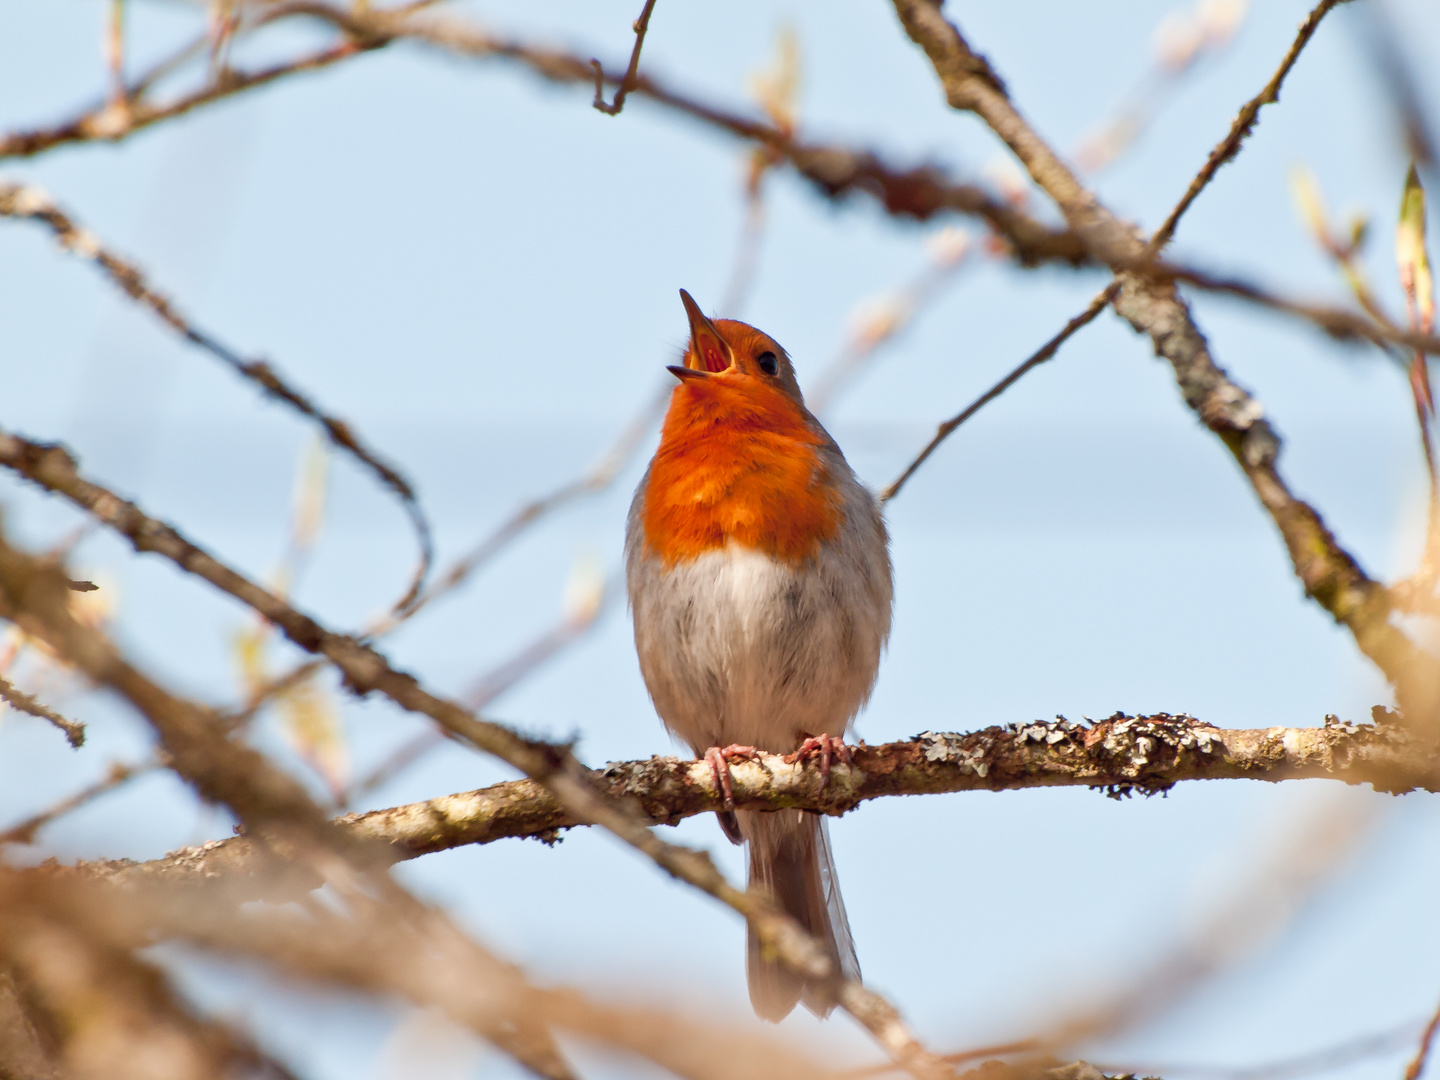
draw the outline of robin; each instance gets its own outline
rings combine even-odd
[[[776,340],[743,322],[707,318],[687,292],[681,291],[691,330],[682,364],[668,368],[677,377],[658,448],[629,509],[626,544],[627,582],[641,672],[665,727],[710,763],[726,806],[718,818],[731,842],[749,844],[749,884],[768,890],[786,912],[826,947],[841,974],[858,980],[859,967],[834,871],[824,816],[802,811],[734,811],[729,763],[765,752],[819,758],[826,778],[833,755],[848,761],[843,735],[871,693],[891,623],[892,575],[885,527],[877,500],[856,478],[835,442],[805,406],[790,359]],[[783,1020],[800,998],[819,1017],[834,1006],[825,992],[763,953],[752,931],[748,939],[747,970],[751,1001],[759,1017]]]

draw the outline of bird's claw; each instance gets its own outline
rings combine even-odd
[[[734,803],[729,764],[734,760],[760,760],[760,753],[755,747],[732,744],[725,747],[713,746],[706,751],[704,759],[710,766],[725,809],[734,810]]]
[[[841,736],[831,736],[827,732],[817,736],[807,737],[796,750],[784,758],[785,762],[791,764],[813,755],[819,754],[821,765],[822,791],[828,784],[833,756],[848,765],[854,765],[851,751]]]

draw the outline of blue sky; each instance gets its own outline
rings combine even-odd
[[[599,455],[654,388],[687,332],[678,287],[713,309],[726,285],[742,216],[742,147],[634,97],[616,119],[591,111],[584,88],[553,88],[515,67],[401,47],[241,97],[116,144],[62,149],[0,170],[43,185],[220,338],[269,359],[406,468],[437,525],[442,553],[456,555],[524,500],[573,476]],[[1171,710],[1232,727],[1317,724],[1328,711],[1359,720],[1387,693],[1372,669],[1299,589],[1276,536],[1226,453],[1189,413],[1148,345],[1108,314],[951,440],[888,510],[898,582],[895,633],[860,734],[870,742],[1042,717]],[[1148,1027],[1091,1050],[1096,1060],[1235,1064],[1280,1058],[1425,1015],[1440,992],[1433,799],[1228,782],[1118,804],[1086,791],[980,794],[874,803],[834,824],[834,842],[863,967],[938,1047],[1002,1040],[1115,984],[1165,948],[1336,804],[1376,816],[1366,844],[1268,943]],[[309,430],[159,327],[30,225],[0,222],[0,425],[72,445],[88,469],[253,574],[267,575],[284,547],[292,479]],[[400,875],[540,975],[746,1014],[741,925],[601,836],[572,834],[557,848],[518,842],[424,858]],[[1351,8],[1331,15],[1245,149],[1183,221],[1176,256],[1312,296],[1344,297],[1294,211],[1287,176],[1297,163],[1313,168],[1333,209],[1374,215],[1368,265],[1398,311],[1390,237],[1406,161]],[[975,119],[952,113],[886,4],[659,0],[644,67],[700,95],[743,105],[747,76],[768,62],[779,27],[794,26],[803,55],[802,131],[982,178],[1004,154]],[[1405,380],[1378,355],[1204,295],[1193,306],[1220,362],[1261,400],[1286,443],[1282,469],[1373,574],[1402,575],[1415,557],[1422,470]],[[888,483],[933,427],[1044,341],[1104,283],[1096,271],[1031,271],[977,258],[837,402],[829,426],[867,482]],[[835,207],[783,173],[768,181],[768,222],[747,317],[786,345],[806,386],[840,350],[855,306],[913,277],[938,226],[889,221],[863,199]],[[456,692],[554,621],[575,559],[617,565],[624,511],[644,456],[607,492],[556,515],[386,647],[436,689]],[[1072,148],[1140,82],[1164,4],[971,3],[947,9],[1004,76],[1024,112],[1057,147]],[[1259,0],[1229,50],[1200,64],[1128,155],[1095,180],[1108,206],[1152,229],[1288,46],[1305,4]],[[494,706],[495,717],[548,736],[574,735],[590,763],[672,752],[639,680],[623,606],[613,605],[593,634]],[[112,584],[124,644],[178,687],[215,701],[237,693],[232,646],[244,612],[99,535],[81,546],[77,567]],[[60,120],[103,91],[98,0],[0,1],[0,129]],[[296,598],[335,627],[358,626],[402,590],[413,548],[401,515],[363,474],[337,460],[325,532]],[[249,1017],[311,1076],[384,1075],[396,1011],[289,993],[194,963],[196,990]],[[91,743],[74,755],[48,730],[9,714],[0,720],[0,813],[9,821],[145,749],[141,725],[103,698],[74,695],[65,705],[91,722]],[[142,781],[45,833],[40,854],[148,857],[229,829],[160,777]],[[631,5],[549,1],[460,7],[493,28],[618,60],[629,50]],[[377,806],[481,786],[508,774],[474,755],[446,749],[372,794]],[[346,702],[346,735],[361,770],[419,728],[382,704]],[[158,1],[131,4],[135,55],[155,57],[194,30],[194,8]],[[72,525],[70,513],[0,477],[6,526],[38,544]],[[1416,0],[1390,6],[1416,59],[1440,55],[1440,11]],[[870,1053],[846,1021],[787,1020],[795,1038]],[[693,820],[675,833],[743,871],[711,820]],[[456,1075],[510,1076],[499,1058],[449,1061]],[[1395,1075],[1404,1051],[1347,1070],[1354,1077]],[[241,60],[305,43],[300,34],[263,42]],[[273,723],[256,738],[284,753]]]

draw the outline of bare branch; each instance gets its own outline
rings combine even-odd
[[[316,422],[333,445],[351,455],[398,497],[416,533],[420,556],[405,593],[395,605],[398,610],[415,600],[434,560],[431,527],[408,480],[361,441],[350,424],[323,411],[310,398],[292,386],[265,360],[248,360],[208,332],[200,329],[149,283],[141,269],[104,246],[99,239],[56,205],[49,194],[36,186],[0,181],[0,216],[34,221],[47,226],[61,247],[98,267],[112,283],[191,343],[214,356],[269,395]]]
[[[1250,134],[1264,105],[1277,102],[1284,81],[1324,18],[1332,9],[1349,0],[1320,0],[1299,28],[1295,39],[1271,79],[1261,91],[1241,108],[1228,133],[1214,148],[1205,164],[1150,241],[1151,254],[1163,248],[1172,237],[1180,219],[1220,169],[1237,155],[1243,142]]]
[[[633,24],[635,41],[626,72],[621,80],[612,104],[607,105],[603,99],[605,75],[603,66],[599,60],[592,59],[590,63],[595,73],[595,96],[593,107],[606,115],[615,116],[622,111],[626,97],[635,84],[641,52],[650,19],[656,0],[645,0],[644,8]]]
[[[1200,290],[1229,296],[1309,322],[1335,339],[1345,341],[1366,341],[1385,350],[1392,346],[1404,347],[1433,355],[1440,355],[1440,336],[1406,330],[1387,321],[1381,322],[1360,312],[1336,306],[1287,298],[1241,279],[1217,276],[1198,269],[1162,262],[1136,262],[1131,268],[1135,274],[1161,281],[1179,281]]]
[[[822,787],[821,766],[768,754],[732,766],[733,799],[739,809],[771,810],[795,808],[839,816],[872,799],[896,796],[1083,786],[1117,798],[1162,792],[1183,781],[1244,779],[1274,782],[1304,779],[1329,779],[1391,793],[1415,790],[1440,791],[1440,751],[1392,720],[1375,726],[1343,723],[1330,716],[1319,728],[1221,729],[1183,715],[1117,716],[1087,725],[1060,720],[988,728],[966,734],[927,733],[902,742],[853,748],[854,764],[832,764],[829,782]],[[516,780],[483,789],[337,818],[336,825],[363,838],[384,843],[395,861],[467,845],[528,837],[554,843],[558,831],[585,823],[533,780]],[[597,775],[612,797],[633,800],[654,823],[669,824],[723,808],[712,772],[703,760],[657,758],[608,765]],[[131,882],[150,880],[203,883],[253,874],[262,853],[244,836],[184,849],[150,862],[82,863],[66,870]]]
[[[62,447],[37,444],[0,432],[0,463],[35,483],[70,500],[128,540],[138,552],[153,551],[251,607],[305,651],[324,656],[340,670],[347,685],[357,693],[379,692],[407,711],[424,714],[480,750],[501,758],[543,785],[581,821],[600,825],[656,862],[663,870],[703,891],[745,917],[759,939],[786,964],[818,982],[828,982],[836,1002],[866,1027],[888,1052],[918,1077],[939,1077],[948,1070],[918,1042],[892,1005],[875,992],[841,976],[822,945],[779,909],[765,891],[741,891],[729,883],[706,854],[662,841],[629,805],[611,801],[567,749],[527,738],[426,691],[413,677],[396,670],[375,650],[355,639],[328,630],[191,543],[170,526],[152,518],[104,488],[79,476],[73,459]],[[289,778],[267,778],[258,754],[232,743],[232,755],[203,776],[202,794],[228,802],[235,800],[263,823],[291,816],[310,830],[315,807]],[[204,764],[214,736],[183,705],[159,689],[144,688],[136,672],[111,652],[100,650],[77,664],[91,676],[104,679],[151,716],[139,698],[173,724],[171,755],[193,754],[192,766]],[[9,548],[15,589],[28,585],[30,560]],[[19,607],[14,592],[0,600]],[[56,634],[56,628],[43,623],[35,627]],[[70,641],[69,653],[86,642]],[[48,603],[44,614],[59,618]],[[6,568],[0,564],[0,585]],[[191,775],[177,760],[177,769]]]
[[[113,763],[103,777],[45,810],[34,814],[0,833],[0,845],[12,843],[31,844],[39,830],[52,822],[137,777],[161,767],[157,760],[135,764]]]
[[[239,72],[228,68],[215,80],[200,89],[160,105],[153,105],[127,98],[127,108],[115,110],[113,103],[96,107],[69,121],[47,128],[15,132],[0,138],[0,158],[32,157],[62,145],[93,142],[116,142],[157,123],[183,115],[194,109],[295,74],[322,69],[382,44],[348,41],[252,72]],[[192,48],[188,46],[179,53],[188,55]]]
[[[34,155],[68,143],[119,140],[153,124],[237,93],[294,74],[318,69],[408,37],[474,58],[501,58],[518,62],[549,81],[591,85],[595,70],[581,56],[494,37],[459,20],[412,16],[413,4],[396,11],[342,8],[307,0],[271,4],[256,26],[296,17],[320,18],[349,36],[345,43],[253,73],[229,72],[209,86],[160,107],[133,100],[122,115],[103,105],[68,122],[49,129],[14,133],[0,139],[0,158]],[[781,128],[722,107],[709,105],[648,77],[636,76],[631,90],[660,105],[735,136],[768,148],[830,199],[841,199],[856,191],[872,196],[890,215],[926,220],[940,213],[959,213],[983,219],[1006,243],[1022,266],[1057,261],[1078,265],[1091,261],[1085,246],[1073,232],[1048,226],[980,187],[952,181],[936,166],[895,169],[871,151],[798,141]],[[135,100],[148,84],[144,79],[129,88]],[[174,62],[194,52],[193,44],[175,55]],[[605,82],[615,86],[621,81],[607,75]]]
[[[1114,302],[1117,312],[1151,340],[1157,354],[1170,363],[1187,404],[1229,449],[1283,538],[1294,569],[1309,595],[1350,632],[1362,652],[1376,664],[1395,688],[1403,709],[1418,721],[1434,715],[1440,692],[1435,663],[1388,620],[1394,602],[1383,585],[1369,578],[1337,541],[1312,507],[1292,494],[1277,468],[1280,443],[1258,403],[1214,362],[1205,340],[1172,283],[1145,278],[1125,269],[1144,256],[1147,246],[1132,228],[1103,206],[1015,109],[988,63],[974,52],[933,0],[894,0],[895,9],[909,36],[926,51],[952,107],[977,114],[1009,146],[1037,184],[1051,196],[1092,255],[1116,269],[1121,289]]]
[[[1418,1080],[1425,1068],[1437,1030],[1440,1029],[1440,1008],[1437,1009],[1423,1031],[1417,1051],[1414,1057],[1407,1066],[1404,1076],[1404,1080]]]
[[[18,710],[47,721],[64,733],[71,747],[78,750],[83,744],[85,739],[85,725],[67,718],[52,709],[34,697],[21,691],[4,678],[0,676],[0,699]]]
[[[897,479],[880,492],[878,497],[882,503],[894,498],[910,478],[946,438],[987,404],[999,396],[1031,370],[1051,359],[1071,336],[1090,323],[1107,307],[1119,290],[1119,283],[1112,283],[1092,300],[1088,308],[1074,317],[1054,336],[1039,349],[958,414],[940,424],[933,438],[905,468]]]

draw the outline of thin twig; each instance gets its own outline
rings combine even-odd
[[[78,750],[84,743],[86,730],[84,724],[68,719],[34,697],[21,691],[6,679],[0,676],[0,699],[20,711],[47,721],[63,732],[71,747]]]
[[[1130,272],[1127,267],[1143,257],[1147,246],[1132,226],[1110,211],[1018,112],[987,60],[976,54],[934,0],[892,0],[905,32],[924,49],[952,108],[975,113],[1011,149],[1035,182],[1053,199],[1093,257],[1113,267],[1122,286],[1114,301],[1117,313],[1150,340],[1157,355],[1169,362],[1185,401],[1234,458],[1280,534],[1296,574],[1309,596],[1350,632],[1357,646],[1389,679],[1407,716],[1421,724],[1440,711],[1440,667],[1389,619],[1395,602],[1384,585],[1369,577],[1350,553],[1342,548],[1314,508],[1293,494],[1278,468],[1280,441],[1258,403],[1217,364],[1205,339],[1171,282],[1162,282]]]
[[[224,79],[162,105],[133,104],[121,119],[99,106],[52,128],[15,132],[0,139],[0,157],[33,156],[66,143],[120,140],[146,127],[277,79],[327,66],[385,46],[398,39],[411,38],[472,58],[503,58],[521,63],[546,79],[562,83],[593,83],[594,69],[580,56],[493,37],[456,19],[408,18],[423,5],[408,5],[397,10],[365,12],[304,0],[271,4],[255,26],[301,17],[322,19],[348,35],[342,44],[255,72],[226,71]],[[1072,231],[1049,226],[976,185],[955,182],[933,165],[896,169],[868,150],[800,142],[781,128],[675,91],[647,76],[636,76],[632,90],[667,108],[773,151],[832,201],[859,192],[874,198],[888,214],[924,220],[945,212],[980,217],[1004,240],[1017,260],[1026,266],[1054,260],[1078,265],[1091,260],[1084,245]],[[617,79],[606,75],[606,83],[616,85]]]
[[[21,844],[33,844],[37,831],[59,818],[78,809],[136,777],[161,767],[159,762],[155,760],[133,764],[113,763],[102,778],[74,793],[47,809],[31,816],[5,830],[0,832],[0,845],[16,843]]]
[[[1279,89],[1323,17],[1334,7],[1349,0],[1322,0],[1304,23],[1281,64],[1264,89],[1242,107],[1228,134],[1214,149],[1184,195],[1149,241],[1141,258],[1146,264],[1170,240],[1180,219],[1222,166],[1237,154],[1244,139],[1252,131],[1262,105],[1278,100]],[[891,499],[920,465],[953,430],[1033,368],[1050,359],[1067,338],[1094,319],[1118,293],[1118,285],[1112,285],[1036,354],[1022,364],[958,416],[940,426],[934,439],[894,482],[881,493],[882,502]],[[1320,323],[1323,328],[1338,326],[1355,327],[1355,333],[1372,328],[1351,316]],[[1262,294],[1257,290],[1237,291],[1233,293],[1261,303]],[[1307,316],[1318,322],[1316,315],[1329,314],[1315,309]]]
[[[1052,358],[1070,337],[1095,319],[1109,304],[1120,289],[1119,283],[1113,283],[1094,298],[1084,311],[1076,315],[1054,336],[1038,350],[954,417],[940,424],[933,438],[890,485],[881,491],[878,497],[882,503],[894,498],[909,479],[946,438],[987,404],[999,396],[1031,370]]]
[[[197,108],[296,74],[322,69],[380,45],[348,41],[251,72],[226,71],[221,79],[161,105],[150,105],[131,101],[127,109],[120,111],[98,106],[69,121],[47,128],[13,132],[0,139],[0,159],[15,157],[32,157],[59,146],[80,143],[117,141],[157,123],[181,116]]]
[[[578,617],[567,615],[511,657],[480,677],[461,698],[464,705],[473,711],[480,712],[562,651],[585,636],[595,626],[601,611],[619,591],[611,585],[605,588],[601,601]],[[431,727],[407,740],[369,773],[350,786],[339,805],[345,807],[391,780],[431,751],[454,738],[444,728]]]
[[[613,103],[608,105],[604,102],[603,95],[605,76],[603,65],[596,58],[590,61],[595,77],[595,95],[593,107],[606,115],[615,116],[622,111],[625,99],[636,83],[641,52],[650,19],[656,0],[646,0],[642,12],[632,25],[636,37],[626,72],[617,90]]]
[[[402,597],[394,604],[397,611],[413,601],[424,584],[433,562],[432,528],[409,481],[361,441],[349,423],[323,411],[312,399],[291,385],[265,360],[248,360],[183,315],[169,299],[150,284],[141,268],[108,249],[88,230],[57,206],[49,194],[36,186],[0,181],[0,216],[38,222],[48,228],[62,248],[95,265],[116,286],[185,339],[215,357],[270,396],[316,422],[330,442],[359,462],[397,497],[410,520],[420,550],[419,559]]]
[[[1151,239],[1147,254],[1150,258],[1170,241],[1181,218],[1222,167],[1237,155],[1245,138],[1250,134],[1264,105],[1277,102],[1282,85],[1325,16],[1335,7],[1349,0],[1321,0],[1301,25],[1293,42],[1274,74],[1261,91],[1241,108],[1225,137],[1214,147],[1205,164],[1192,180],[1187,190]]]
[[[1238,278],[1218,276],[1198,269],[1162,262],[1137,262],[1131,265],[1134,273],[1154,280],[1182,282],[1203,291],[1232,296],[1258,306],[1307,321],[1333,338],[1344,341],[1367,341],[1385,350],[1391,347],[1402,347],[1432,355],[1440,355],[1440,338],[1433,334],[1408,331],[1387,321],[1383,323],[1351,309],[1307,301],[1290,299]]]

